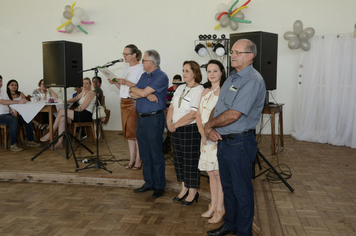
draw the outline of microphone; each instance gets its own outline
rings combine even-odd
[[[110,64],[114,64],[118,62],[122,62],[125,60],[121,58],[122,59],[120,59],[113,61],[109,62]]]

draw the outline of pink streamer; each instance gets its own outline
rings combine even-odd
[[[57,32],[66,33],[66,31],[62,30],[57,30],[59,31]]]

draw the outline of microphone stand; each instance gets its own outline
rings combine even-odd
[[[98,97],[95,91],[95,95],[96,99],[95,101],[96,117],[96,143],[97,151],[96,158],[94,162],[80,169],[76,169],[75,171],[77,171],[94,168],[95,169],[102,169],[109,172],[110,173],[112,173],[112,171],[111,171],[106,168],[104,163],[100,161],[99,156],[99,127],[98,108]],[[88,69],[81,72],[94,71],[95,75],[95,79],[98,75],[98,68],[100,68],[101,67],[97,67],[89,69]],[[113,65],[117,62],[113,62],[115,63],[106,64],[103,66],[102,67],[108,67]],[[98,79],[96,79],[96,88],[97,90],[97,87]]]

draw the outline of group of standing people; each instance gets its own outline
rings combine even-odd
[[[124,70],[123,78],[108,81],[120,89],[122,125],[124,136],[128,141],[130,153],[130,161],[126,169],[138,170],[143,167],[144,186],[134,190],[137,193],[153,191],[152,198],[163,196],[166,185],[164,155],[162,151],[163,135],[165,124],[172,135],[174,152],[174,163],[177,179],[181,184],[181,192],[172,200],[186,206],[199,201],[200,171],[205,171],[209,174],[211,197],[211,202],[202,217],[210,218],[208,223],[218,223],[224,219],[224,225],[207,233],[216,236],[236,233],[236,235],[252,235],[252,227],[254,211],[254,202],[251,165],[257,152],[254,130],[259,121],[265,98],[265,85],[262,77],[251,65],[257,53],[256,45],[251,40],[241,39],[234,44],[231,51],[231,65],[234,69],[228,78],[223,64],[217,60],[210,60],[206,65],[208,81],[206,88],[201,85],[202,77],[199,64],[194,61],[184,61],[183,66],[183,77],[185,84],[179,86],[175,92],[165,118],[168,77],[160,68],[160,56],[156,50],[148,50],[143,54],[133,43],[124,48],[123,55],[128,66]],[[83,83],[83,91],[71,100],[79,102],[80,106],[75,110],[67,110],[70,122],[91,119],[95,95],[91,90],[91,80],[84,78]],[[25,101],[21,94],[13,96],[19,97],[18,101],[4,101],[4,96],[0,93],[0,124],[8,120],[4,106]],[[60,132],[64,130],[64,111],[59,111],[53,127]],[[40,140],[48,141],[49,133]],[[11,145],[16,141],[15,137],[11,137]],[[28,136],[28,142],[34,144],[32,138]],[[0,76],[0,88],[3,82]]]
[[[133,45],[128,45],[124,50],[125,62],[130,63],[124,72],[124,77],[115,81],[109,80],[110,84],[114,84],[120,89],[122,100],[122,116],[124,135],[129,140],[130,154],[130,161],[126,169],[139,168],[142,163],[143,169],[144,185],[134,191],[138,193],[149,191],[154,191],[152,195],[155,198],[162,196],[166,185],[164,156],[162,152],[163,134],[165,123],[172,135],[174,152],[174,164],[178,181],[181,182],[181,192],[172,200],[186,206],[198,201],[199,196],[198,189],[200,185],[200,171],[205,171],[209,174],[211,197],[211,202],[206,212],[201,216],[209,218],[209,223],[218,223],[224,219],[224,224],[215,230],[207,231],[209,235],[217,236],[229,234],[246,235],[252,235],[252,227],[254,211],[254,202],[251,165],[257,152],[257,146],[254,135],[254,129],[258,123],[263,108],[265,96],[265,86],[263,78],[252,66],[253,59],[257,54],[256,46],[251,40],[241,39],[234,44],[231,51],[231,65],[234,69],[228,78],[224,67],[219,60],[211,60],[206,64],[208,82],[206,90],[200,84],[202,77],[199,64],[194,61],[184,61],[183,66],[183,77],[185,84],[178,87],[174,94],[165,119],[164,113],[166,106],[165,99],[168,86],[168,77],[160,68],[160,56],[155,50],[146,51],[140,65],[141,52]]]

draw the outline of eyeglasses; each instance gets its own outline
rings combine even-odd
[[[232,51],[229,52],[231,56],[232,55],[234,54],[238,56],[239,55],[244,53],[248,54],[252,52],[242,52],[230,50]]]
[[[126,53],[121,54],[124,56],[124,57],[130,55],[134,55],[132,53],[128,54]]]
[[[151,60],[146,60],[142,59],[142,63],[143,63],[147,61],[153,61]]]

